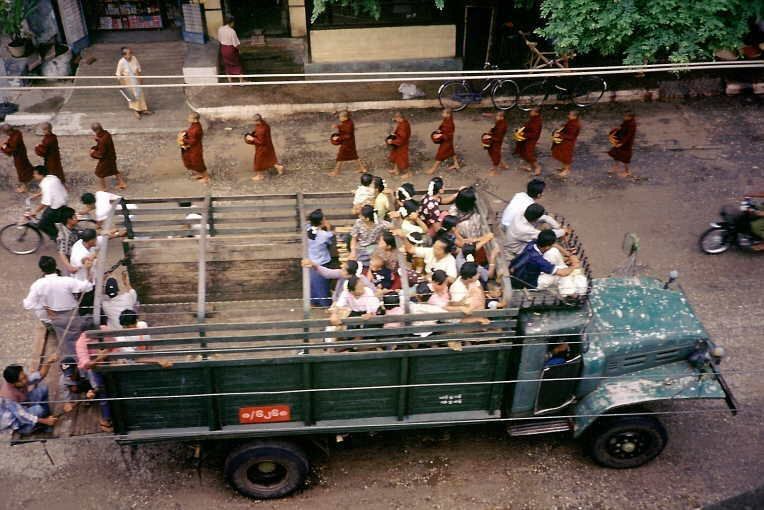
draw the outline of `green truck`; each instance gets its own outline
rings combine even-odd
[[[340,232],[352,223],[347,193],[301,193],[244,197],[192,197],[134,200],[117,212],[128,234],[122,246],[131,278],[140,292],[149,329],[90,332],[94,347],[108,346],[103,339],[119,334],[121,347],[137,347],[134,352],[115,352],[98,370],[104,376],[114,418],[115,440],[125,445],[174,440],[199,445],[220,441],[230,448],[224,467],[227,481],[242,494],[255,498],[282,497],[301,487],[310,469],[308,446],[343,434],[494,423],[505,425],[512,436],[562,432],[583,440],[595,462],[610,468],[632,468],[650,461],[664,449],[668,434],[648,404],[660,401],[721,399],[735,412],[735,402],[718,368],[722,352],[712,341],[681,291],[651,277],[593,278],[588,295],[566,300],[547,291],[512,291],[506,269],[498,274],[507,306],[474,313],[491,323],[477,326],[460,312],[345,319],[345,329],[327,332],[326,312],[310,307],[308,274],[299,262],[306,252],[303,223],[306,213],[319,205]],[[502,235],[488,201],[481,197],[480,208],[484,231],[493,231],[499,243]],[[590,269],[581,243],[574,234],[566,240]],[[551,349],[564,344],[568,348],[565,357],[549,364]],[[145,358],[171,360],[171,369],[140,361]],[[254,210],[260,216],[256,227],[244,226]],[[271,277],[247,277],[254,266]]]

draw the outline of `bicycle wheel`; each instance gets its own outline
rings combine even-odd
[[[24,255],[36,252],[42,244],[43,239],[40,231],[28,224],[8,224],[0,230],[0,244],[10,252],[19,255]]]
[[[466,85],[462,82],[453,81],[444,83],[440,88],[438,92],[438,98],[442,107],[450,109],[455,112],[463,110],[470,102],[470,91]]]
[[[528,85],[521,89],[518,101],[518,105],[520,109],[527,112],[537,107],[541,107],[545,99],[546,99],[545,86],[543,82],[536,82]]]
[[[597,76],[586,76],[580,78],[572,89],[571,96],[571,101],[577,106],[581,108],[586,108],[598,102],[604,94],[607,88],[605,80]]]
[[[519,95],[519,88],[516,82],[512,80],[502,80],[497,82],[491,91],[491,99],[495,108],[501,110],[509,110],[517,106]]]

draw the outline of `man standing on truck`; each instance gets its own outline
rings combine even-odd
[[[515,217],[524,213],[528,206],[538,202],[541,198],[545,189],[545,182],[540,179],[533,179],[527,183],[525,192],[516,193],[502,213],[501,222],[505,231],[508,229]],[[559,224],[551,215],[544,215],[539,220],[547,223],[553,228],[559,228]]]
[[[39,370],[30,374],[26,373],[21,365],[8,365],[3,372],[3,382],[0,388],[0,430],[10,429],[25,435],[30,434],[41,425],[54,426],[57,421],[56,417],[51,415],[48,400],[48,389],[43,380],[47,375],[52,364],[57,361],[57,357],[54,353],[41,365]]]

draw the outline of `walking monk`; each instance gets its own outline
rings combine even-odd
[[[258,181],[263,180],[265,176],[263,172],[274,167],[280,176],[284,170],[284,166],[279,163],[272,143],[270,126],[263,119],[261,115],[257,114],[254,117],[254,130],[245,136],[245,143],[255,146],[254,167],[255,175],[251,180]]]
[[[609,137],[610,141],[613,146],[608,153],[615,161],[611,170],[608,171],[608,175],[615,173],[621,178],[633,177],[629,169],[629,165],[632,157],[632,152],[637,126],[633,112],[630,111],[625,113],[623,122],[619,128],[611,130]],[[623,172],[618,172],[619,166],[617,162],[623,163]]]
[[[205,184],[209,183],[209,177],[203,156],[203,147],[202,143],[203,135],[203,129],[200,122],[200,118],[199,114],[195,112],[191,112],[188,117],[189,127],[180,133],[179,139],[181,150],[182,161],[186,169],[191,170],[194,174],[194,178]]]
[[[522,167],[523,170],[531,172],[536,176],[541,175],[541,168],[537,160],[535,149],[542,130],[542,118],[539,108],[534,108],[530,111],[528,120],[521,130],[520,134],[516,138],[516,145],[514,151],[515,154],[528,163],[531,167]]]
[[[118,189],[125,189],[127,186],[121,174],[117,168],[117,159],[114,145],[111,134],[103,128],[100,123],[92,123],[91,128],[95,135],[96,145],[90,149],[90,156],[98,161],[95,171],[95,174],[99,181],[99,190],[106,191],[107,187],[105,177],[115,176]]]
[[[44,164],[50,175],[55,175],[65,185],[65,178],[62,166],[57,136],[52,131],[52,126],[48,121],[39,126],[43,134],[42,140],[34,149],[36,154],[44,159]]]
[[[359,158],[357,153],[354,132],[354,124],[347,110],[339,112],[338,116],[340,123],[333,126],[338,131],[340,142],[336,158],[336,164],[334,170],[327,175],[331,176],[335,176],[339,175],[343,162],[348,161],[358,161],[357,173],[367,173],[367,168],[363,161]]]
[[[396,112],[393,117],[393,120],[396,124],[395,129],[391,136],[387,138],[387,143],[391,148],[389,159],[393,165],[390,171],[391,175],[398,175],[404,178],[408,178],[412,175],[409,170],[409,144],[411,133],[410,123],[400,112]]]
[[[569,175],[576,141],[580,131],[580,125],[577,112],[571,110],[568,114],[568,119],[565,125],[561,128],[555,131],[551,151],[552,157],[562,163],[562,168],[558,169],[557,177],[564,178]]]
[[[28,158],[26,149],[21,131],[7,124],[2,124],[0,127],[0,133],[8,137],[0,148],[7,156],[13,156],[14,164],[17,174],[18,183],[16,191],[22,193],[27,192],[27,184],[33,179],[33,167]]]
[[[455,126],[451,109],[444,109],[442,113],[442,121],[437,130],[442,134],[442,143],[440,143],[435,157],[435,161],[432,167],[426,172],[429,176],[436,172],[442,162],[449,158],[453,158],[453,164],[447,168],[453,170],[459,170],[460,167],[457,155],[456,155],[454,146]]]
[[[503,143],[508,127],[503,110],[495,113],[495,125],[490,129],[491,139],[491,144],[487,151],[492,163],[492,167],[489,172],[489,176],[496,176],[499,169],[507,169],[508,165],[503,160],[501,151]]]

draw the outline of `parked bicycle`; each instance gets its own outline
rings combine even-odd
[[[448,81],[442,84],[438,91],[438,98],[441,106],[459,112],[472,103],[480,103],[485,97],[490,95],[494,107],[499,110],[510,110],[518,104],[519,90],[517,83],[510,79],[491,78],[485,80],[477,87],[472,83],[476,80],[464,80]],[[484,70],[497,70],[498,66],[486,63]]]
[[[521,89],[518,104],[521,110],[526,111],[542,106],[551,95],[559,101],[566,101],[580,108],[586,108],[595,104],[601,99],[607,89],[607,82],[599,76],[581,76],[583,77],[557,78],[548,78],[538,82],[532,82]]]
[[[9,224],[0,229],[0,243],[7,250],[12,253],[19,255],[25,255],[34,253],[42,246],[45,233],[39,229],[38,220],[32,213],[32,198],[28,196],[25,200],[25,210],[18,222]],[[97,223],[89,218],[81,218],[76,225],[76,231],[81,231],[87,229],[97,229]]]

